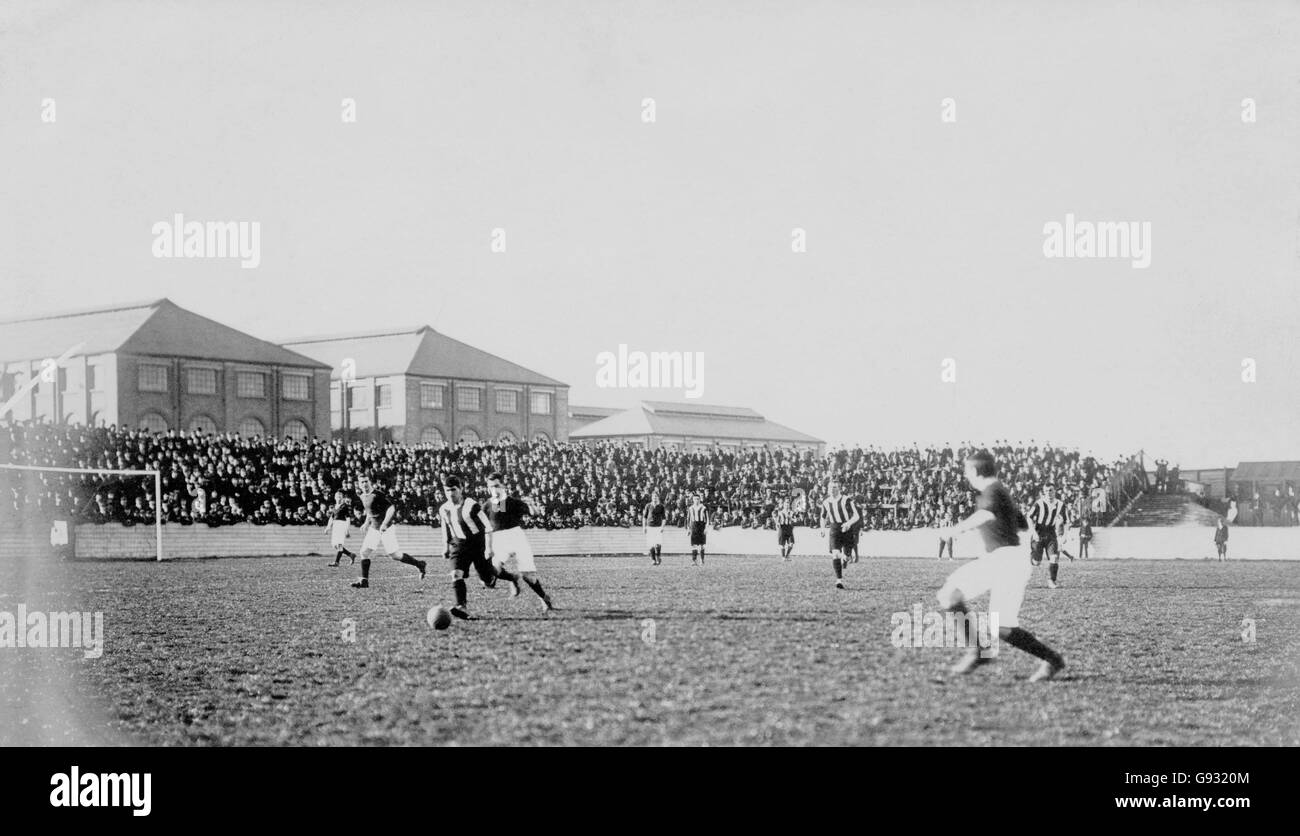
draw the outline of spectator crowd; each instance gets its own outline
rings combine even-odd
[[[482,496],[487,473],[501,471],[514,494],[530,500],[535,514],[530,525],[549,529],[591,526],[640,526],[642,509],[655,490],[668,509],[668,524],[681,525],[691,495],[701,493],[718,527],[771,528],[776,505],[798,489],[806,496],[802,523],[815,526],[829,479],[834,477],[862,508],[868,530],[934,527],[949,517],[970,513],[974,496],[962,478],[962,459],[972,446],[884,450],[875,447],[836,449],[818,457],[811,451],[748,449],[742,451],[680,452],[609,442],[593,443],[436,446],[239,437],[235,434],[210,434],[9,422],[0,424],[0,462],[88,470],[157,470],[161,475],[162,517],[169,524],[323,525],[330,516],[336,490],[353,497],[359,476],[373,475],[399,508],[399,523],[437,526],[443,476],[457,473]],[[153,477],[0,470],[0,512],[94,523],[153,524],[155,518]],[[989,447],[999,460],[1002,480],[1022,504],[1036,499],[1044,486],[1053,485],[1075,515],[1086,514],[1100,523],[1137,489],[1141,471],[1136,459],[1107,465],[1076,451],[1043,445],[999,441]]]

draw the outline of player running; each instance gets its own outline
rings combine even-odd
[[[472,565],[486,588],[493,588],[499,578],[513,584],[512,596],[518,596],[520,591],[517,577],[503,567],[498,567],[487,557],[492,548],[492,523],[478,502],[464,494],[462,480],[454,475],[446,477],[443,486],[448,499],[439,509],[440,522],[444,532],[444,558],[453,561],[452,579],[456,603],[449,612],[457,618],[468,619],[466,578]]]
[[[792,500],[787,497],[777,508],[774,513],[774,522],[777,527],[778,536],[777,541],[783,561],[789,561],[795,544],[794,532],[795,516],[792,507]]]
[[[663,531],[666,520],[666,509],[661,501],[659,491],[654,491],[643,512],[643,528],[647,551],[652,561],[652,565],[661,565]]]
[[[415,567],[419,570],[421,581],[426,576],[427,562],[415,559],[409,554],[401,552],[394,526],[396,507],[378,485],[378,480],[372,477],[362,476],[358,483],[362,508],[366,518],[362,527],[363,541],[360,553],[362,577],[351,586],[360,589],[369,588],[369,573],[372,554],[381,549],[392,559]]]
[[[1031,538],[1030,560],[1033,567],[1040,565],[1045,552],[1049,560],[1049,578],[1046,586],[1054,589],[1058,587],[1057,579],[1061,552],[1058,537],[1058,527],[1065,517],[1064,503],[1055,496],[1055,488],[1049,485],[1045,487],[1043,496],[1033,505],[1029,517],[1034,526],[1034,533]]]
[[[835,587],[844,590],[843,571],[852,550],[851,528],[860,518],[855,504],[850,497],[842,496],[839,484],[833,481],[829,484],[829,495],[821,504],[821,523],[829,542],[829,550],[832,555],[832,565],[836,578]]]
[[[697,552],[698,554],[698,565],[704,566],[705,548],[707,537],[707,526],[710,520],[710,514],[703,502],[703,494],[697,493],[692,496],[692,503],[687,510],[686,519],[691,549],[692,565],[697,565]]]
[[[331,547],[336,550],[335,561],[328,566],[335,567],[340,566],[342,556],[347,554],[350,558],[350,565],[354,565],[356,560],[356,554],[346,548],[345,543],[348,536],[354,509],[352,501],[341,491],[335,491],[335,503],[327,525],[329,529],[331,538]]]
[[[1033,567],[1025,558],[1018,531],[1029,527],[1006,489],[997,478],[997,463],[989,451],[979,451],[969,456],[964,463],[966,480],[979,492],[975,511],[968,519],[940,532],[954,538],[967,531],[979,530],[987,554],[954,570],[936,596],[941,606],[954,613],[968,614],[967,602],[989,593],[989,614],[997,617],[999,639],[1042,660],[1029,682],[1052,679],[1066,666],[1063,657],[1019,626],[1019,612]],[[979,646],[972,645],[963,659],[951,671],[956,674],[965,674],[994,660],[993,656],[981,653]]]
[[[510,496],[500,473],[494,472],[488,476],[487,483],[491,498],[488,505],[487,514],[491,527],[490,541],[487,546],[487,557],[494,563],[499,576],[504,567],[505,560],[513,555],[519,576],[542,601],[544,612],[550,612],[555,607],[538,579],[533,551],[521,525],[523,517],[530,515],[531,511],[528,504],[520,499]]]

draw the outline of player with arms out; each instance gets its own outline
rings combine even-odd
[[[661,565],[663,531],[666,520],[666,509],[662,502],[658,491],[654,491],[644,509],[643,514],[643,527],[647,550],[653,565]]]
[[[359,481],[358,486],[361,492],[361,503],[365,519],[362,529],[363,541],[360,554],[362,577],[351,585],[355,588],[369,588],[369,573],[372,554],[381,549],[394,560],[413,566],[419,570],[421,580],[425,578],[427,564],[400,550],[394,526],[396,507],[380,488],[376,478],[364,476]]]
[[[528,502],[509,495],[501,473],[493,472],[488,477],[487,483],[490,493],[487,515],[491,525],[490,543],[487,547],[487,556],[495,565],[499,577],[505,569],[505,560],[514,556],[518,575],[542,601],[544,613],[554,609],[552,602],[539,581],[533,551],[521,525],[523,518],[532,514]]]
[[[821,523],[829,542],[829,550],[832,555],[832,566],[836,578],[835,587],[844,590],[843,570],[852,552],[852,528],[860,519],[856,506],[850,497],[842,496],[838,482],[832,481],[829,485],[829,495],[821,504]]]
[[[949,612],[969,614],[967,603],[984,594],[989,593],[989,614],[998,618],[998,639],[1043,660],[1028,681],[1035,682],[1053,678],[1066,666],[1063,657],[1019,625],[1019,612],[1033,567],[1026,559],[1018,532],[1029,527],[1007,490],[997,478],[997,464],[991,453],[983,450],[970,455],[964,462],[966,479],[979,494],[975,512],[965,520],[941,532],[941,536],[956,537],[968,531],[979,530],[986,554],[951,573],[936,596],[940,604]],[[954,674],[966,674],[994,659],[972,643],[964,659],[951,669]]]
[[[356,554],[346,548],[345,543],[348,536],[354,509],[352,501],[341,491],[335,491],[335,503],[330,515],[327,525],[330,532],[331,545],[336,551],[335,561],[328,566],[335,567],[340,566],[342,556],[347,554],[350,558],[350,565],[355,564]]]
[[[692,496],[692,504],[688,507],[686,515],[686,524],[689,532],[692,560],[692,565],[697,565],[697,552],[698,554],[698,565],[704,566],[705,547],[707,539],[707,526],[710,520],[710,514],[703,502],[703,494],[697,493]]]
[[[440,523],[443,529],[445,542],[444,557],[453,562],[452,580],[456,603],[449,612],[457,618],[468,619],[466,578],[472,566],[486,587],[493,588],[499,578],[513,584],[513,596],[519,595],[520,591],[517,577],[503,567],[499,568],[490,561],[487,555],[492,548],[492,523],[477,501],[465,495],[462,482],[458,476],[447,476],[443,484],[447,499],[439,511]]]

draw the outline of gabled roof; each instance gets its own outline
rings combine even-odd
[[[321,364],[310,358],[186,310],[165,298],[152,301],[62,313],[0,322],[0,360],[7,361],[40,359],[60,356],[77,345],[76,356],[111,352],[199,358],[216,360],[319,368]]]
[[[1293,481],[1300,482],[1300,461],[1269,461],[1267,462],[1241,462],[1234,470],[1230,480],[1235,482],[1264,481],[1270,482],[1277,481]]]
[[[768,420],[753,410],[744,408],[662,402],[648,402],[571,431],[569,435],[571,439],[657,435],[678,437],[819,444],[822,440]]]
[[[287,347],[315,358],[331,366],[337,377],[344,359],[353,359],[357,378],[402,374],[431,377],[478,380],[562,387],[566,384],[444,335],[426,325],[402,330],[300,339],[283,343]]]
[[[569,405],[569,415],[571,418],[578,417],[586,417],[598,419],[611,416],[619,413],[625,410],[619,408]]]

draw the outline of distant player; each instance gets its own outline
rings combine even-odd
[[[413,566],[419,570],[421,580],[425,578],[427,564],[401,551],[393,525],[397,508],[378,486],[378,481],[371,477],[362,476],[358,483],[362,508],[366,520],[362,527],[363,541],[360,554],[362,577],[351,585],[355,588],[369,588],[368,578],[372,554],[381,549],[393,560]]]
[[[777,527],[777,541],[783,561],[788,561],[795,545],[794,531],[795,517],[792,507],[792,501],[787,498],[777,507],[774,513],[774,522]]]
[[[846,561],[856,563],[860,561],[859,550],[859,544],[865,521],[860,513],[856,520],[848,528],[849,552],[846,557]],[[849,497],[854,505],[855,509],[860,509],[862,505],[861,501],[856,497]]]
[[[1034,527],[1034,534],[1031,540],[1030,560],[1033,567],[1040,565],[1045,553],[1049,561],[1049,578],[1046,586],[1053,589],[1058,587],[1057,579],[1059,566],[1060,548],[1058,537],[1058,527],[1064,516],[1064,503],[1055,496],[1055,489],[1050,485],[1044,488],[1043,496],[1033,505],[1029,518]]]
[[[343,555],[349,555],[351,565],[355,564],[356,554],[347,549],[345,545],[349,532],[354,510],[353,502],[341,491],[335,491],[335,502],[327,526],[330,532],[332,548],[336,549],[336,557],[330,567],[339,567]]]
[[[456,603],[449,612],[457,618],[468,619],[466,578],[472,566],[486,587],[493,588],[499,578],[513,584],[513,596],[519,595],[520,591],[517,577],[503,567],[496,566],[487,556],[491,548],[492,524],[485,511],[477,501],[464,495],[462,480],[455,476],[448,476],[444,481],[444,491],[449,499],[439,509],[440,522],[444,532],[444,557],[453,563],[452,579]]]
[[[832,481],[829,486],[829,495],[821,504],[821,522],[829,542],[829,550],[832,555],[832,566],[836,578],[835,587],[844,590],[843,569],[852,551],[851,528],[860,518],[855,504],[850,497],[842,496],[839,483]]]
[[[538,578],[534,555],[531,546],[521,525],[523,518],[532,514],[528,504],[521,499],[510,496],[500,473],[495,471],[489,475],[487,482],[491,497],[487,513],[492,528],[487,556],[495,565],[499,577],[507,558],[514,556],[518,575],[542,601],[544,613],[554,609],[553,603],[543,588]]]
[[[1221,517],[1216,520],[1216,527],[1214,538],[1219,561],[1226,561],[1227,548],[1229,533],[1229,529],[1224,518]]]
[[[1063,657],[1020,627],[1018,618],[1026,586],[1032,574],[1032,565],[1026,561],[1018,531],[1029,527],[1009,493],[997,478],[997,465],[991,453],[981,450],[965,459],[965,475],[972,487],[979,491],[975,512],[965,520],[940,533],[954,538],[967,531],[979,530],[987,554],[953,571],[937,594],[939,604],[952,613],[969,614],[967,603],[986,593],[990,594],[989,613],[997,615],[999,640],[1039,658],[1042,662],[1029,681],[1034,682],[1051,679],[1066,666]],[[994,659],[973,644],[951,672],[964,675]]]
[[[1080,519],[1079,526],[1079,543],[1080,559],[1089,559],[1090,546],[1093,536],[1092,527],[1090,521],[1086,515]]]
[[[943,530],[951,528],[956,522],[955,515],[950,507],[944,512],[940,522],[939,549],[938,558],[940,561],[944,560],[944,552],[946,547],[949,560],[955,560],[953,549],[954,541],[952,537],[943,537]]]
[[[710,520],[710,514],[703,502],[703,495],[698,493],[693,495],[691,505],[687,508],[686,523],[688,528],[692,559],[692,565],[696,565],[698,556],[698,565],[704,566],[705,548],[707,537],[707,527]]]
[[[643,526],[647,551],[652,561],[652,565],[661,565],[663,531],[666,520],[666,509],[661,501],[659,492],[655,491],[643,510]]]

